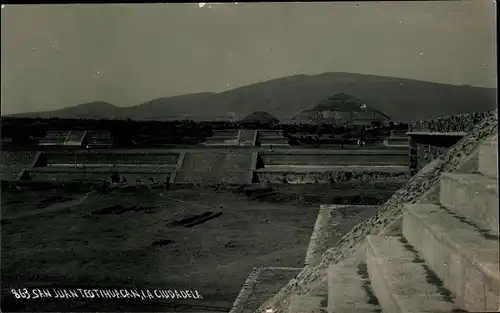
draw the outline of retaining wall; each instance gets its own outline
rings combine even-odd
[[[271,165],[366,165],[408,165],[409,162],[407,150],[389,150],[385,151],[369,150],[362,151],[344,150],[338,150],[329,152],[315,153],[296,151],[292,153],[274,152],[259,152],[259,156],[264,166]]]
[[[396,185],[401,186],[405,184],[409,178],[409,174],[408,170],[401,169],[398,171],[386,171],[374,168],[364,168],[360,170],[356,170],[342,169],[325,171],[319,170],[309,170],[301,172],[297,171],[288,171],[284,170],[276,171],[272,171],[264,168],[255,171],[255,181],[261,183],[269,183],[280,184],[284,183],[295,184],[322,184],[343,185],[369,183],[381,183],[389,185]]]
[[[208,145],[228,145],[226,146],[234,145],[234,146],[238,145],[238,140],[237,138],[225,137],[209,137],[208,139],[207,137],[205,144]]]
[[[409,127],[410,143],[410,166],[413,175],[430,162],[442,155],[451,147],[467,134],[473,127],[487,116],[492,114],[489,112],[481,112],[440,118],[433,120],[425,120],[412,122]]]
[[[30,167],[37,154],[36,151],[1,151],[0,168],[0,180],[13,180],[17,179],[24,169]]]
[[[259,130],[259,135],[261,138],[264,137],[283,137],[284,132],[281,130]]]
[[[384,140],[384,144],[387,145],[408,145],[409,139],[408,137],[388,137],[388,138]]]
[[[491,112],[477,112],[479,113],[474,113],[451,116],[444,117],[432,120],[423,120],[411,122],[409,126],[409,131],[412,132],[468,132],[472,130],[474,126],[483,120],[487,116],[491,115]]]
[[[47,162],[47,166],[56,166],[59,164],[80,164],[84,165],[89,164],[103,165],[108,164],[149,164],[154,165],[171,164],[175,165],[179,157],[179,152],[149,152],[151,153],[136,151],[125,151],[115,152],[111,150],[105,151],[79,151],[73,152],[57,151],[43,152],[43,155]]]
[[[26,167],[29,175],[22,179],[43,180],[59,180],[64,181],[85,180],[94,181],[111,180],[111,175],[115,173],[121,176],[126,175],[127,181],[132,182],[138,179],[144,180],[161,181],[168,179],[173,183],[217,184],[222,183],[243,185],[255,182],[285,183],[321,183],[336,184],[380,181],[400,183],[408,178],[408,158],[406,150],[325,150],[316,152],[304,151],[295,151],[288,153],[272,151],[256,152],[241,150],[232,152],[226,151],[215,152],[211,151],[173,152],[158,150],[143,151],[139,150],[79,151],[55,151],[37,152],[38,158],[33,158],[32,164]],[[9,172],[7,180],[13,179],[14,174]]]
[[[289,141],[287,138],[281,137],[283,138],[271,137],[266,137],[264,138],[260,138],[260,145],[284,145],[288,146],[289,145]]]
[[[406,130],[391,130],[390,132],[390,136],[393,137],[405,137],[407,132],[408,132],[407,128]]]
[[[237,138],[238,136],[239,130],[237,129],[233,130],[213,130],[213,137],[228,137]]]
[[[29,180],[36,181],[46,181],[69,182],[81,181],[84,182],[100,182],[104,181],[111,182],[111,175],[117,172],[120,182],[125,182],[131,185],[137,184],[160,183],[170,180],[172,173],[132,173],[134,172],[124,173],[119,171],[115,172],[95,172],[91,171],[71,172],[65,172],[61,171],[57,172],[43,172],[29,171]]]

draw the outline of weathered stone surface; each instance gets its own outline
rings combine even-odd
[[[168,171],[160,172],[162,171],[152,172],[153,171],[145,172],[136,170],[134,171],[126,171],[128,170],[120,171],[119,169],[115,171],[111,170],[105,171],[102,168],[100,171],[92,170],[81,170],[72,172],[64,171],[43,171],[44,168],[36,168],[27,171],[29,176],[29,180],[36,181],[49,181],[66,182],[102,182],[104,181],[111,182],[111,175],[117,174],[120,182],[134,185],[137,184],[148,184],[161,183],[169,180],[173,171]]]
[[[262,137],[272,137],[276,136],[283,137],[284,133],[282,130],[259,130],[259,136]]]
[[[257,131],[255,130],[243,130],[243,129],[239,131],[238,141],[238,145],[241,146],[255,146],[256,144]]]
[[[468,132],[472,130],[474,126],[482,122],[486,118],[490,116],[491,112],[478,112],[476,113],[464,114],[460,115],[443,117],[438,119],[426,120],[415,121],[409,124],[409,132],[423,131],[440,132]]]
[[[364,262],[358,265],[344,264],[335,264],[330,266],[328,272],[328,306],[327,313],[355,312],[359,313],[364,312],[380,312],[378,301],[374,295],[370,285],[366,264]]]
[[[337,165],[335,166],[345,165],[408,165],[408,152],[404,150],[387,149],[386,151],[375,150],[353,151],[346,150],[344,151],[333,151],[318,153],[305,153],[301,151],[294,151],[290,153],[276,152],[258,152],[263,162],[264,166],[273,165]]]
[[[237,298],[234,303],[230,313],[248,313],[252,312],[266,299],[276,292],[292,278],[300,272],[301,268],[290,268],[268,267],[266,268],[255,268],[250,274],[244,284]]]
[[[307,296],[301,295],[294,295],[291,297],[290,304],[288,310],[289,313],[323,313],[321,303],[323,299],[322,297]]]
[[[232,137],[236,138],[238,135],[239,130],[237,129],[230,129],[228,130],[213,130],[213,136],[216,137]]]
[[[497,235],[499,234],[499,214],[498,207],[499,203],[498,184],[497,180],[480,175],[472,174],[445,173],[441,176],[440,193],[440,203],[460,216],[477,225],[492,232]]]
[[[431,162],[435,159],[438,158],[445,153],[446,153],[449,148],[445,147],[436,146],[421,144],[417,144],[417,170],[421,170],[424,166]]]
[[[485,176],[498,179],[498,140],[492,140],[486,142],[482,144],[479,152],[479,159],[478,170]]]
[[[403,185],[409,178],[409,172],[405,167],[386,168],[364,167],[358,170],[350,170],[344,167],[342,170],[331,170],[305,169],[299,172],[299,169],[293,170],[289,170],[276,168],[272,171],[268,168],[260,169],[255,172],[259,183],[265,183],[282,184],[280,183],[299,184],[331,184],[335,185],[365,183],[374,183],[378,182],[386,184]]]
[[[230,153],[224,152],[187,152],[185,155],[182,168],[176,172],[176,183],[184,182],[186,183],[191,182],[205,184],[217,183],[238,184],[242,185],[246,184],[249,180],[248,176],[251,175],[252,164],[252,152],[246,152]]]
[[[157,165],[170,164],[175,165],[179,157],[179,153],[177,152],[159,151],[143,152],[127,150],[106,150],[100,151],[96,150],[84,151],[81,150],[77,151],[50,151],[42,152],[47,161],[48,165],[53,165],[55,166],[63,164],[72,165],[77,164],[86,165],[93,164],[100,165],[111,164],[115,165],[130,164],[146,164]]]
[[[429,120],[415,121],[410,124],[409,131],[412,132],[447,133],[451,133],[468,132],[473,129],[474,126],[488,116],[489,112],[482,112],[476,113],[445,117],[433,120]],[[418,143],[416,147],[417,151],[417,158],[418,170],[422,169],[427,164],[440,156],[448,150],[449,145],[444,143],[442,145],[435,143]]]
[[[1,151],[0,158],[0,179],[7,181],[16,180],[25,168],[30,167],[36,155],[36,151]]]
[[[479,230],[438,205],[421,204],[405,205],[403,220],[403,234],[410,244],[415,247],[426,263],[443,282],[445,286],[457,296],[457,302],[464,308],[476,311],[493,311],[497,309],[500,302],[499,293],[496,294],[496,304],[488,303],[486,290],[499,290],[500,285],[499,262],[499,243],[498,238],[488,237]],[[493,293],[490,297],[494,297]]]
[[[326,250],[337,242],[345,232],[346,229],[350,229],[356,225],[356,221],[365,220],[372,216],[376,213],[378,206],[374,205],[321,205],[318,214],[317,218],[310,240],[305,260],[305,266],[314,266],[320,263],[322,259],[322,255]]]
[[[441,287],[438,279],[431,279],[429,272],[425,264],[419,260],[418,254],[411,250],[414,249],[403,242],[401,237],[391,236],[367,236],[366,261],[372,287],[381,307],[383,312],[400,313],[413,312],[417,313],[434,312],[450,313],[459,308],[452,298],[448,296],[449,291]]]

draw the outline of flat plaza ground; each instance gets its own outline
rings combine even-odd
[[[235,190],[194,188],[173,190],[127,187],[104,192],[100,191],[23,190],[2,192],[1,263],[3,306],[11,305],[11,309],[21,311],[97,311],[228,312],[245,280],[254,267],[302,267],[320,203],[352,203],[353,199],[364,204],[381,203],[393,193],[392,189],[385,190],[365,188],[361,198],[355,189],[335,190],[328,186],[283,186],[281,190],[254,194]],[[200,300],[113,301],[109,300],[45,300],[17,301],[7,292],[12,288],[127,288],[196,289],[204,298]],[[190,224],[201,214],[209,212],[221,214],[214,218],[196,225]],[[345,227],[338,232],[339,236],[350,230]]]

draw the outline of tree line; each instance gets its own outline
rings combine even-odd
[[[140,143],[148,144],[163,143],[179,144],[198,143],[203,141],[212,135],[213,130],[234,129],[275,129],[291,135],[301,133],[310,134],[316,137],[327,135],[336,136],[346,134],[352,134],[357,131],[345,126],[339,126],[327,124],[316,125],[302,124],[277,124],[273,122],[267,123],[244,123],[228,121],[218,121],[196,122],[188,120],[170,121],[155,121],[115,120],[71,119],[65,119],[53,118],[49,119],[35,118],[10,118],[2,117],[1,122],[1,135],[3,140],[8,138],[14,143],[24,143],[44,137],[47,131],[67,131],[71,130],[100,131],[109,131],[115,144],[125,146]],[[371,133],[375,136],[386,135],[390,129],[404,128],[409,126],[403,124],[397,125],[393,123],[386,127],[379,125],[371,125]]]

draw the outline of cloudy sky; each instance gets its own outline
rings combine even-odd
[[[335,71],[382,75],[438,82],[488,87],[496,87],[496,36],[495,3],[489,0],[466,1],[394,2],[270,3],[208,4],[201,8],[198,4],[29,5],[3,7],[1,12],[1,101],[3,114],[54,109],[95,100],[107,101],[119,106],[129,106],[159,97],[207,91],[218,92],[261,81],[296,74],[316,74]]]

